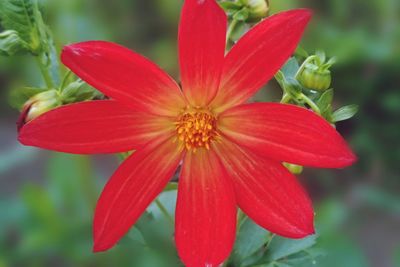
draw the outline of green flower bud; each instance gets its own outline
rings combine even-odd
[[[53,89],[37,94],[30,98],[24,105],[19,119],[17,123],[19,129],[26,123],[51,110],[59,106],[62,104],[58,91]]]
[[[324,91],[330,88],[331,82],[331,74],[330,70],[326,69],[320,68],[312,64],[307,64],[304,68],[300,75],[298,79],[302,86],[306,87],[307,88],[319,91]]]
[[[268,0],[240,0],[240,1],[247,9],[249,14],[247,19],[246,22],[257,22],[266,17],[267,17],[269,10],[269,5]]]
[[[0,55],[11,56],[19,54],[27,53],[29,50],[28,46],[20,37],[16,31],[12,30],[7,30],[5,31],[0,33]]]
[[[284,162],[283,164],[292,174],[297,175],[301,174],[303,170],[303,166],[292,164]]]
[[[306,59],[300,68],[297,74],[296,73],[296,78],[300,83],[303,87],[314,90],[319,91],[324,91],[330,88],[331,82],[332,81],[331,72],[329,69],[335,62],[335,58],[331,58],[327,63],[325,53],[321,52],[317,52],[316,54],[311,56]]]

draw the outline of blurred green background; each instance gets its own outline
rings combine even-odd
[[[311,251],[324,251],[308,266],[335,267],[389,267],[400,266],[400,37],[400,2],[396,0],[270,0],[272,12],[299,7],[311,7],[314,11],[313,20],[305,35],[302,45],[309,53],[319,49],[325,50],[328,56],[337,56],[340,62],[333,67],[333,83],[336,105],[359,104],[360,111],[355,118],[338,124],[338,129],[346,138],[359,156],[358,164],[344,170],[324,170],[306,169],[300,178],[310,193],[315,204],[319,237]],[[111,156],[99,156],[89,157],[60,154],[20,146],[17,142],[16,121],[19,113],[8,104],[9,91],[22,86],[40,86],[43,82],[35,64],[30,57],[0,57],[0,267],[17,266],[180,266],[174,255],[171,234],[172,224],[162,219],[156,207],[151,207],[145,223],[139,223],[120,244],[109,252],[95,255],[91,251],[91,220],[96,199],[106,180],[118,166],[118,158]],[[181,0],[42,0],[40,2],[45,21],[54,33],[58,48],[67,43],[97,39],[112,41],[122,44],[152,59],[178,79],[176,39]],[[280,91],[275,82],[271,81],[257,96],[257,100],[280,101]],[[166,192],[162,197],[169,209],[174,210],[174,192]]]

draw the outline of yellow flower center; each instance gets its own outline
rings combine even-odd
[[[219,136],[216,125],[217,125],[217,120],[213,114],[207,111],[195,109],[191,111],[182,113],[178,118],[176,122],[176,131],[178,140],[183,143],[187,150],[193,149],[194,152],[199,148],[205,147],[206,149],[210,149],[210,143],[214,140],[216,140]]]

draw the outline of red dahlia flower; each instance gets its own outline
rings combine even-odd
[[[292,10],[269,17],[254,27],[225,56],[226,16],[214,0],[185,0],[179,30],[179,60],[181,72],[182,89],[162,70],[144,57],[116,44],[99,41],[91,41],[65,46],[61,56],[63,63],[85,81],[111,98],[111,100],[91,101],[68,105],[55,109],[26,124],[21,130],[19,138],[21,143],[53,150],[78,154],[113,153],[136,150],[119,168],[106,185],[97,204],[94,221],[94,251],[104,251],[114,246],[136,221],[146,208],[164,188],[182,160],[182,170],[180,174],[176,212],[175,238],[179,255],[187,266],[216,266],[227,258],[234,244],[237,206],[258,224],[274,233],[291,238],[301,238],[314,233],[312,205],[307,195],[291,173],[282,166],[283,162],[315,167],[338,168],[350,165],[355,161],[355,157],[339,134],[325,120],[306,109],[291,105],[272,103],[244,103],[272,77],[294,51],[310,18],[310,12],[306,10]]]

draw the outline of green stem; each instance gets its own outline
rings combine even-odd
[[[60,91],[61,92],[62,92],[66,85],[69,77],[70,77],[72,73],[69,69],[68,71],[65,75],[63,79],[59,89]]]
[[[298,77],[303,71],[306,65],[307,64],[311,61],[316,59],[319,58],[315,55],[311,56],[309,56],[302,64],[298,70],[295,75],[295,78],[298,79]]]
[[[46,84],[47,88],[55,88],[54,84],[48,69],[43,63],[40,57],[40,54],[39,56],[35,56],[36,61],[38,65],[44,80]]]
[[[281,103],[286,104],[290,102],[291,98],[289,94],[285,93],[284,93],[280,102]]]
[[[155,199],[155,202],[157,206],[165,217],[166,217],[167,220],[171,222],[172,225],[174,225],[174,220],[171,215],[170,215],[165,207],[161,202],[159,199]]]
[[[309,105],[313,111],[319,115],[321,115],[321,112],[318,106],[309,98],[306,95],[302,94],[301,93],[301,97],[305,102],[305,103]]]

